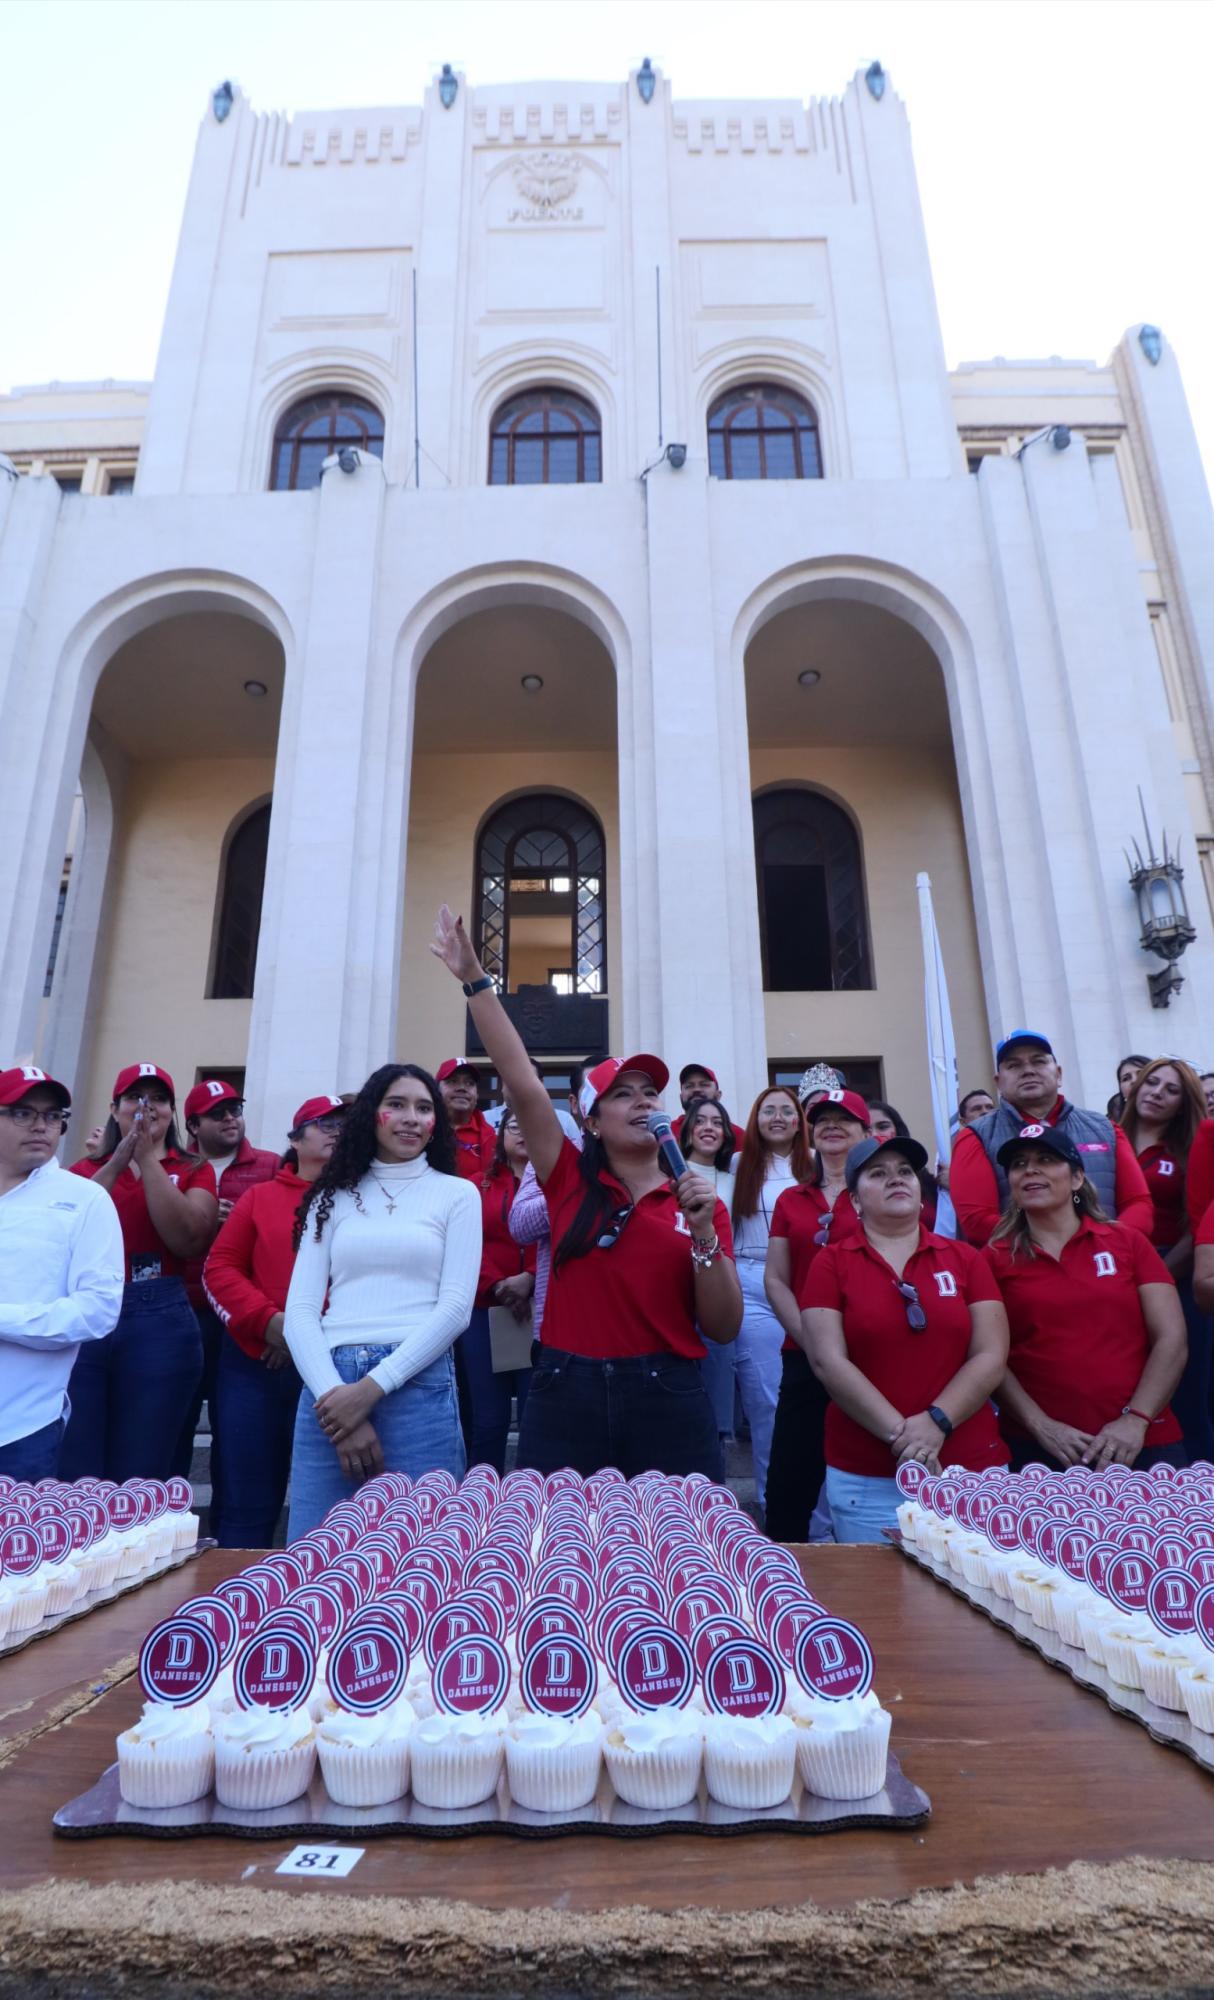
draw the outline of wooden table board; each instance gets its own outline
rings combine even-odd
[[[241,1566],[242,1558],[219,1551],[102,1612],[0,1665],[0,1715],[16,1707],[9,1676],[44,1685],[46,1725],[0,1771],[0,1915],[22,1906],[64,1909],[63,1890],[100,1922],[115,1900],[113,1885],[158,1886],[162,1914],[173,1883],[189,1883],[196,1909],[261,1910],[274,1931],[291,1922],[281,1898],[309,1899],[301,1930],[314,1930],[317,1910],[344,1907],[338,1926],[361,1928],[373,1910],[409,1908],[412,1921],[459,1900],[462,1943],[480,1925],[514,1964],[526,1938],[548,1934],[544,1912],[566,1927],[605,1911],[614,1941],[652,1914],[702,1912],[703,1924],[771,1928],[757,1913],[812,1904],[818,1930],[868,1898],[884,1905],[982,1877],[1036,1875],[1077,1862],[1100,1864],[1125,1901],[1123,1861],[1214,1863],[1214,1787],[1210,1777],[1045,1665],[891,1550],[816,1548],[800,1552],[807,1580],[830,1609],[861,1624],[874,1646],[878,1691],[894,1717],[893,1743],[906,1770],[933,1797],[933,1821],[905,1835],[854,1832],[812,1842],[757,1835],[718,1841],[675,1836],[629,1843],[589,1837],[536,1847],[504,1840],[370,1843],[352,1876],[316,1887],[273,1873],[292,1843],[158,1842],[118,1838],[73,1842],[52,1835],[51,1812],[90,1784],[113,1755],[114,1735],[138,1715],[140,1691],[130,1676],[96,1700],[89,1694],[108,1665],[134,1652],[149,1622]],[[1147,1878],[1209,1913],[1214,1872],[1173,1867],[1146,1870]],[[1170,1991],[1184,1989],[1175,1910],[1169,1908]],[[1060,1922],[1085,1905],[1083,1870],[1054,1913]],[[53,1696],[85,1701],[66,1722],[56,1722]],[[491,1913],[534,1912],[525,1926],[498,1923]],[[606,1975],[601,1938],[589,1961]],[[10,1956],[0,1945],[0,1992]],[[431,1967],[429,1991],[444,1984]]]

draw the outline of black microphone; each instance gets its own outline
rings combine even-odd
[[[648,1131],[657,1139],[659,1157],[671,1179],[677,1181],[687,1170],[687,1163],[673,1134],[671,1119],[663,1110],[649,1113],[647,1120]]]

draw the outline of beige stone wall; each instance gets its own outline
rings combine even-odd
[[[619,913],[619,822],[615,752],[550,751],[508,755],[426,753],[414,759],[410,809],[400,999],[396,1054],[432,1067],[449,1054],[464,1052],[465,1004],[459,989],[427,951],[436,909],[445,899],[471,923],[476,833],[485,815],[502,798],[523,789],[566,791],[594,810],[603,827],[607,847],[608,973],[609,998],[617,991],[621,948]],[[613,1038],[619,1013],[613,1005],[610,1017]]]
[[[825,1054],[883,1059],[886,1095],[903,1113],[915,1134],[932,1147],[931,1107],[926,1068],[922,956],[915,877],[921,869],[929,872],[948,976],[962,1091],[989,1080],[992,1067],[972,898],[954,768],[948,755],[908,758],[893,749],[754,749],[750,758],[754,789],[785,782],[815,783],[849,809],[860,830],[867,889],[874,991],[764,995],[769,1059]]]
[[[104,1117],[114,1076],[129,1061],[152,1060],[171,1071],[182,1099],[198,1068],[244,1065],[251,1002],[206,999],[224,839],[237,814],[273,789],[272,761],[234,758],[162,761],[132,765],[116,829],[112,887],[101,929],[102,941],[92,1059],[87,1074],[77,1080],[76,1105],[67,1155],[77,1157],[84,1134]],[[249,1134],[258,1143],[276,1144],[278,1135]]]

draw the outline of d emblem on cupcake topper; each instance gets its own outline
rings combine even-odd
[[[797,1679],[806,1691],[828,1700],[840,1700],[868,1693],[874,1676],[873,1654],[865,1637],[856,1626],[843,1619],[823,1617],[806,1626],[797,1642],[795,1669]]]
[[[785,1694],[783,1670],[771,1650],[756,1640],[747,1638],[729,1641],[713,1650],[702,1672],[705,1701],[714,1714],[752,1718],[773,1714],[781,1707]]]
[[[270,1619],[244,1646],[236,1660],[234,1679],[236,1698],[243,1708],[263,1707],[275,1711],[293,1710],[305,1704],[312,1692],[318,1660],[317,1650],[302,1634],[285,1623]]]
[[[393,1624],[368,1610],[331,1648],[326,1669],[327,1687],[340,1708],[359,1714],[376,1713],[390,1706],[404,1690],[408,1671],[408,1648]]]
[[[580,1717],[591,1707],[597,1688],[597,1666],[589,1646],[571,1634],[540,1640],[525,1656],[521,1671],[521,1692],[526,1706],[535,1712],[566,1718]]]
[[[214,1682],[220,1666],[220,1648],[215,1634],[198,1619],[177,1615],[161,1622],[149,1633],[140,1650],[137,1675],[142,1689],[150,1700],[171,1706],[186,1706],[202,1698]]]
[[[695,1668],[690,1648],[673,1627],[650,1621],[625,1639],[617,1652],[616,1675],[622,1694],[634,1707],[649,1712],[684,1704],[694,1682]]]
[[[487,1635],[478,1635],[455,1642],[441,1656],[433,1669],[432,1686],[436,1706],[446,1714],[481,1714],[493,1712],[504,1703],[510,1684],[510,1663],[502,1645]]]
[[[1214,1583],[1200,1589],[1193,1605],[1194,1628],[1207,1648],[1214,1652]]]
[[[1183,1567],[1160,1568],[1150,1579],[1146,1594],[1146,1611],[1160,1632],[1171,1635],[1185,1635],[1195,1630],[1194,1607],[1200,1588],[1195,1578]]]

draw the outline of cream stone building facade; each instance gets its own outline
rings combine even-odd
[[[915,874],[932,876],[965,1087],[989,1079],[993,1036],[1026,1021],[1052,1033],[1073,1095],[1103,1105],[1121,1052],[1169,1048],[1214,1064],[1210,854],[1214,849],[1214,529],[1175,355],[1149,328],[1127,332],[1108,363],[997,361],[946,369],[903,106],[877,65],[834,100],[686,103],[647,68],[618,84],[479,87],[447,75],[414,107],[259,116],[238,91],[216,93],[200,129],[154,381],[19,388],[0,400],[0,598],[0,1052],[73,1080],[82,1124],[101,1116],[118,1065],[151,1058],[187,1083],[214,1071],[245,1078],[252,1135],[272,1143],[314,1090],[353,1088],[390,1053],[432,1064],[470,1044],[461,995],[425,951],[436,904],[447,897],[473,921],[553,1086],[580,1055],[642,1047],[714,1064],[736,1115],[766,1079],[826,1056],[930,1130]],[[1139,790],[1153,834],[1180,840],[1195,936],[1168,1013],[1153,1009],[1123,849],[1141,832]]]

